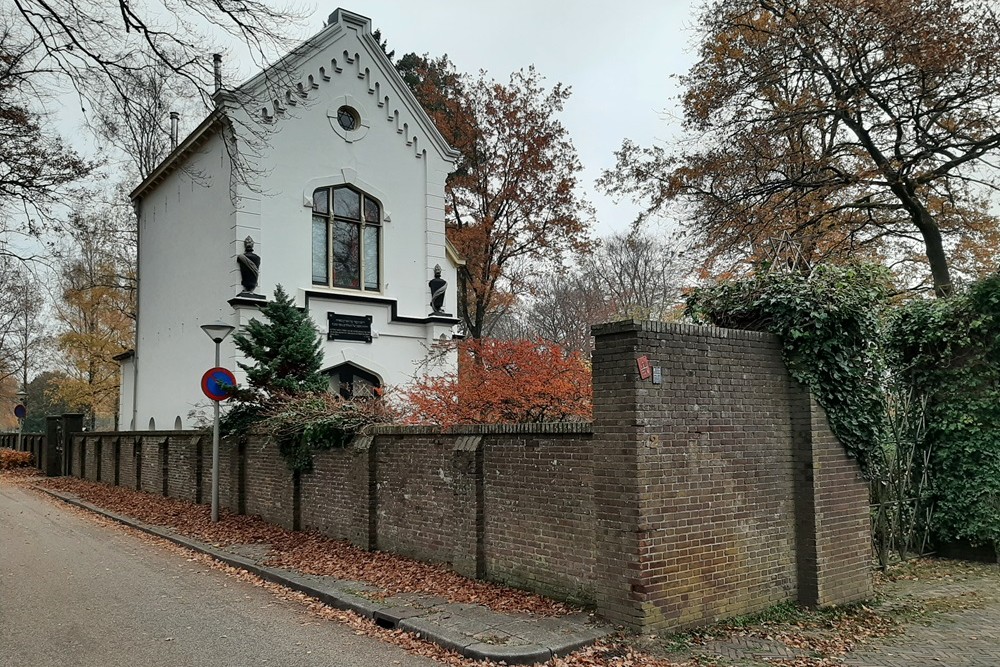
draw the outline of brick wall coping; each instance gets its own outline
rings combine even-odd
[[[578,434],[589,435],[593,433],[592,422],[545,422],[535,423],[465,425],[444,428],[433,426],[396,425],[392,424],[373,426],[367,430],[368,435],[481,435],[504,434]],[[211,436],[210,432],[195,430],[172,431],[126,431],[82,432],[73,434],[90,438],[103,437],[140,437],[147,438]]]
[[[204,436],[211,437],[211,430],[158,430],[156,431],[97,431],[75,432],[74,436],[80,436],[89,438],[94,437],[148,437],[152,438],[173,437],[189,437]]]
[[[765,332],[731,329],[712,326],[671,322],[646,321],[634,320],[624,320],[616,322],[601,324],[592,326],[591,331],[594,336],[602,336],[622,333],[637,332],[680,335],[706,336],[739,340],[760,341],[773,341],[778,339],[775,335]]]
[[[433,426],[381,425],[370,427],[367,432],[370,435],[469,435],[514,434],[593,434],[592,422],[545,422],[536,423],[462,425],[445,428]]]

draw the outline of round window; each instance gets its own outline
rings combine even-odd
[[[340,127],[347,131],[353,131],[359,128],[360,122],[360,118],[357,111],[353,108],[345,105],[340,107],[337,112],[337,120]]]

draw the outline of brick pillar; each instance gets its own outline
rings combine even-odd
[[[73,435],[83,432],[83,421],[84,415],[80,413],[64,413],[62,417],[61,433],[62,439],[62,452],[63,474],[70,475],[74,474],[74,468],[79,466],[81,460],[75,457],[79,457],[79,449],[74,447],[74,440]]]
[[[798,598],[802,605],[818,607],[845,604],[870,597],[873,591],[871,573],[871,539],[867,484],[856,461],[850,458],[830,429],[825,412],[805,387],[792,382],[792,419],[795,437],[795,497]]]
[[[42,449],[40,459],[40,470],[47,476],[58,476],[62,474],[62,463],[61,459],[62,445],[60,430],[62,423],[61,416],[47,416],[46,421],[46,437]]]
[[[452,524],[453,548],[452,567],[458,573],[471,578],[485,578],[483,492],[483,454],[482,435],[464,435],[458,436],[453,447],[451,463],[452,487],[454,496]]]
[[[93,477],[94,481],[101,482],[106,474],[106,472],[103,467],[104,449],[105,438],[98,438],[94,450],[94,458]]]
[[[639,543],[640,504],[638,440],[642,426],[637,411],[639,386],[635,359],[639,352],[639,325],[635,323],[619,323],[594,327],[596,343],[592,359],[594,405],[593,409],[594,493],[596,527],[595,540],[595,588],[598,613],[610,622],[636,628],[646,625],[640,576]]]
[[[377,491],[375,478],[377,445],[376,436],[367,435],[354,437],[349,445],[352,454],[349,495],[352,501],[349,541],[357,547],[368,550],[377,549]]]

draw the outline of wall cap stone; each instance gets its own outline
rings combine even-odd
[[[573,434],[590,435],[593,431],[592,422],[546,422],[540,423],[462,425],[445,428],[436,426],[392,425],[379,425],[368,427],[365,432],[372,435],[484,435],[507,434]]]
[[[752,331],[737,329],[730,329],[712,326],[673,322],[645,321],[631,319],[591,326],[591,333],[596,337],[625,333],[644,333],[682,335],[727,339],[761,341],[778,341],[777,336],[766,332]]]

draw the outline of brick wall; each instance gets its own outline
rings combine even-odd
[[[201,466],[200,452],[204,442],[208,440],[210,448],[210,439],[201,434],[191,435],[186,433],[170,435],[169,439],[167,469],[167,486],[169,491],[168,495],[192,502],[200,502],[201,481],[204,471]]]
[[[85,478],[92,481],[101,481],[99,476],[103,473],[101,460],[103,447],[103,438],[99,437],[90,437],[85,439],[85,444],[83,448],[83,455],[85,459]]]
[[[453,540],[450,529],[452,516],[451,455],[454,437],[416,434],[411,436],[397,435],[383,435],[376,438],[375,475],[377,494],[377,548],[433,562],[452,563]]]
[[[595,389],[595,495],[598,511],[597,566],[598,604],[608,618],[638,628],[688,628],[736,614],[755,612],[788,599],[824,605],[858,599],[870,593],[867,494],[856,464],[847,458],[827,427],[822,411],[805,389],[790,379],[781,361],[779,340],[767,334],[671,324],[630,322],[599,327],[593,365]],[[645,356],[653,370],[650,378],[640,378],[636,358]]]
[[[136,435],[131,437],[123,435],[120,439],[119,446],[119,456],[118,460],[119,470],[119,485],[133,489],[137,488],[136,483],[136,465],[141,449],[141,444],[142,436]]]
[[[141,452],[141,490],[150,493],[160,495],[166,495],[164,485],[164,459],[169,450],[169,436],[151,433],[142,437]]]
[[[485,574],[489,579],[561,597],[590,603],[594,602],[594,505],[591,433],[583,432],[560,435],[528,434],[495,435],[484,438],[483,491]]]
[[[448,564],[461,573],[530,589],[559,598],[592,602],[603,617],[636,629],[682,629],[790,600],[819,605],[842,604],[871,594],[867,490],[856,466],[831,433],[821,408],[783,369],[778,341],[769,335],[678,325],[627,322],[595,328],[597,344],[593,359],[595,404],[594,424],[544,424],[466,427],[446,431],[425,427],[378,427],[345,447],[317,453],[312,473],[293,476],[271,440],[253,436],[244,444],[223,441],[220,458],[220,502],[224,509],[258,515],[278,525],[312,530],[356,544]],[[101,442],[101,480],[113,483],[116,466],[120,485],[152,491],[207,504],[211,496],[211,437],[190,432],[96,434],[78,435],[85,475],[96,478],[97,442]],[[647,356],[662,381],[639,377],[637,356]]]
[[[251,436],[245,450],[245,513],[253,515],[259,515],[267,521],[290,529],[295,527],[293,481],[292,474],[281,456],[275,443],[269,439]]]
[[[301,527],[305,530],[315,530],[334,539],[351,540],[355,504],[363,502],[352,493],[352,476],[357,475],[367,475],[367,465],[362,469],[355,469],[355,460],[360,455],[351,448],[337,448],[319,452],[314,459],[314,470],[312,474],[303,475],[301,481]],[[367,451],[362,454],[367,458]]]

